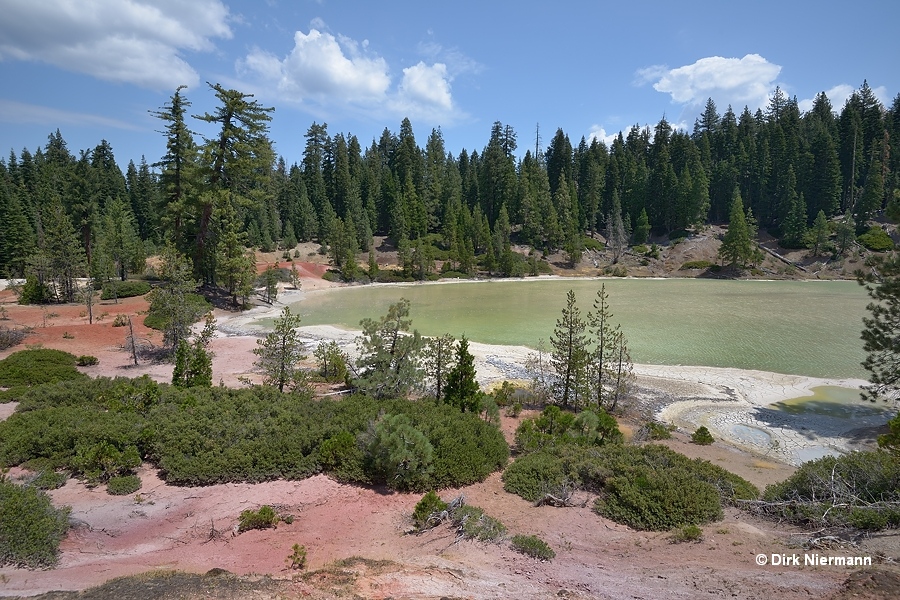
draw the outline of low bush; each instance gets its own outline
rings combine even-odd
[[[700,445],[709,445],[713,443],[714,439],[710,432],[705,426],[700,426],[691,436],[691,442]]]
[[[108,494],[121,496],[126,495],[130,495],[138,491],[143,486],[139,476],[135,475],[114,476],[107,481],[107,490]]]
[[[515,439],[518,452],[531,452],[555,445],[574,444],[587,446],[621,442],[623,437],[614,418],[602,409],[596,411],[584,410],[576,416],[574,413],[563,411],[557,406],[552,405],[545,408],[538,418],[524,420],[517,429]]]
[[[503,474],[504,489],[531,501],[538,501],[548,492],[567,487],[577,487],[600,495],[593,508],[603,516],[638,529],[665,530],[689,524],[699,524],[720,518],[723,504],[734,504],[738,501],[758,498],[759,491],[749,482],[706,461],[692,460],[660,445],[583,447],[569,445],[549,448],[519,457]]]
[[[75,368],[76,357],[69,353],[58,350],[46,349],[29,349],[16,352],[0,361],[0,386],[6,387],[23,386],[31,386],[69,380],[82,380],[87,378]]]
[[[440,513],[446,510],[448,506],[434,491],[428,491],[417,504],[413,513],[413,520],[417,529],[423,529],[429,526],[428,517],[435,513]]]
[[[44,304],[49,303],[52,299],[52,293],[47,285],[40,283],[36,277],[32,276],[27,276],[25,283],[21,286],[18,303],[23,305],[34,304]]]
[[[585,250],[602,252],[605,248],[605,245],[601,241],[594,238],[587,236],[583,236],[583,245]]]
[[[699,269],[703,270],[708,269],[715,264],[711,262],[706,260],[695,260],[691,261],[688,261],[682,264],[679,268],[679,270],[688,270]]]
[[[25,329],[11,329],[3,325],[0,329],[0,350],[4,350],[19,344],[24,340],[27,332]]]
[[[120,313],[115,316],[112,325],[114,327],[123,327],[128,326],[128,317],[125,315]]]
[[[637,254],[642,255],[646,255],[649,250],[647,246],[644,244],[639,244],[632,247],[632,251]]]
[[[887,451],[851,452],[838,457],[829,456],[805,463],[787,480],[767,487],[763,496],[763,503],[754,505],[764,514],[794,523],[820,527],[853,527],[867,531],[900,526],[900,462]]]
[[[865,233],[857,237],[858,241],[869,250],[877,252],[885,252],[893,249],[894,245],[890,236],[883,230],[879,227],[873,226]]]
[[[506,536],[507,529],[500,521],[485,514],[482,508],[470,505],[463,505],[454,511],[452,521],[459,534],[466,539],[473,539],[477,541],[499,543]]]
[[[68,518],[70,509],[66,507],[58,509],[53,506],[50,497],[44,492],[32,486],[21,486],[8,481],[4,476],[0,476],[0,566],[9,565],[18,567],[41,568],[51,567],[57,563],[59,545],[68,530]]]
[[[271,506],[265,505],[255,511],[249,509],[241,512],[239,519],[239,531],[242,532],[254,529],[265,529],[275,527],[279,521],[279,517]]]
[[[301,570],[306,568],[307,560],[307,551],[305,546],[296,543],[292,546],[291,551],[286,560],[290,568],[296,570]]]
[[[650,440],[660,440],[669,439],[672,437],[669,427],[660,423],[654,422],[650,422],[646,424],[647,436]]]
[[[68,474],[64,472],[57,472],[49,468],[39,471],[34,478],[28,484],[42,490],[50,490],[57,489],[65,485],[68,478]]]
[[[703,530],[699,527],[695,525],[686,525],[672,532],[670,538],[673,543],[694,542],[700,542],[703,538]]]
[[[82,355],[77,357],[76,361],[76,365],[84,367],[87,366],[94,366],[100,363],[97,357],[90,355]]]
[[[115,280],[104,283],[101,294],[101,300],[109,300],[117,298],[124,298],[137,296],[141,296],[148,293],[151,289],[150,283],[143,281],[116,281]]]
[[[552,560],[556,556],[555,552],[548,544],[538,537],[534,535],[515,535],[510,541],[510,545],[513,550],[534,558],[544,561]]]

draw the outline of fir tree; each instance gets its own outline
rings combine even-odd
[[[567,303],[550,339],[552,349],[550,362],[555,373],[554,395],[563,408],[578,407],[577,402],[583,391],[581,387],[584,383],[588,357],[586,330],[586,325],[576,304],[574,290],[567,292]]]
[[[259,357],[254,364],[262,371],[265,385],[277,387],[281,393],[287,387],[295,391],[306,389],[307,379],[305,371],[299,366],[300,361],[305,360],[304,345],[296,329],[300,325],[301,319],[298,315],[292,315],[290,307],[285,306],[282,311],[281,316],[274,321],[274,330],[261,340],[257,340],[258,347],[252,351]]]
[[[455,406],[463,412],[479,412],[481,408],[480,389],[476,379],[476,374],[473,355],[468,351],[468,340],[464,335],[456,347],[455,363],[448,373],[445,394],[445,399],[448,404]]]

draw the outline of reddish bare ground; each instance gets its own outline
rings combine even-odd
[[[74,526],[64,541],[59,568],[44,572],[0,567],[0,595],[33,595],[52,590],[82,590],[116,577],[167,568],[200,574],[217,567],[242,575],[266,573],[283,580],[277,594],[253,597],[470,598],[776,598],[787,600],[814,597],[888,598],[883,589],[871,591],[872,582],[897,582],[896,567],[881,565],[894,575],[858,577],[841,588],[853,570],[845,567],[787,567],[757,566],[756,555],[805,553],[799,544],[811,534],[728,509],[724,521],[706,526],[702,542],[673,544],[668,533],[637,532],[597,516],[591,510],[592,498],[584,494],[576,508],[537,507],[503,491],[499,473],[476,485],[440,493],[445,500],[459,494],[508,526],[510,534],[536,534],[558,553],[552,562],[539,562],[512,551],[508,546],[461,541],[445,526],[420,535],[410,534],[410,516],[419,496],[339,484],[321,475],[306,480],[184,488],[165,485],[148,464],[139,471],[144,486],[135,496],[115,497],[72,480],[51,494],[56,504],[71,506]],[[163,382],[171,377],[171,364],[129,366],[130,356],[122,350],[126,328],[112,328],[112,319],[120,313],[132,316],[138,334],[160,344],[160,334],[143,328],[141,314],[148,306],[142,297],[94,306],[101,321],[89,326],[82,306],[21,307],[0,295],[12,323],[35,327],[25,342],[99,357],[101,365],[84,370],[92,374],[131,376],[146,373]],[[699,448],[678,435],[668,443],[673,449],[722,465],[761,486],[786,478],[794,469],[720,445]],[[356,556],[393,562],[366,571],[346,589],[324,572],[303,583],[285,563],[294,543],[308,548],[309,570],[320,569],[338,559]],[[250,369],[254,339],[221,337],[214,340],[214,378],[232,386]],[[895,531],[862,538],[859,548],[820,549],[819,554],[884,557],[889,561],[900,561],[900,545]],[[234,533],[240,512],[267,504],[295,519],[272,530]],[[504,417],[503,430],[509,438],[525,414],[516,419]],[[305,279],[304,290],[327,283],[319,279]],[[0,419],[10,414],[12,405],[0,405]],[[303,265],[305,276],[324,268]]]

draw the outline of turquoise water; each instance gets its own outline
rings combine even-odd
[[[304,300],[291,306],[301,316],[304,325],[327,324],[358,330],[360,319],[383,316],[389,305],[404,297],[410,300],[413,326],[426,336],[448,333],[484,343],[535,346],[539,339],[548,340],[565,304],[567,290],[573,289],[583,316],[589,311],[601,283],[605,283],[614,323],[620,323],[629,343],[632,359],[636,363],[698,365],[752,369],[819,377],[868,377],[860,363],[864,357],[860,334],[868,300],[864,290],[854,282],[740,281],[681,279],[649,280],[645,279],[575,280],[571,279],[469,282],[432,285],[361,286],[309,292]]]

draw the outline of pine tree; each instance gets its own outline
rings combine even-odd
[[[481,410],[480,388],[477,382],[473,356],[468,350],[468,339],[463,335],[456,347],[455,363],[448,373],[445,391],[445,399],[448,404],[455,406],[463,412],[471,412],[476,413]]]
[[[754,243],[755,239],[751,237],[751,228],[748,224],[747,217],[744,211],[743,204],[739,190],[735,188],[731,207],[729,225],[719,250],[719,256],[722,260],[735,265],[739,268],[743,268],[752,261],[755,255]]]
[[[872,271],[868,276],[860,276],[859,282],[864,285],[873,302],[866,306],[871,315],[863,319],[865,328],[862,333],[862,337],[867,355],[862,365],[870,372],[870,385],[865,388],[863,396],[870,400],[881,399],[897,402],[900,398],[900,255],[896,252],[887,257],[875,259]]]
[[[264,385],[277,387],[281,393],[287,386],[295,391],[305,390],[307,383],[306,372],[299,366],[300,361],[305,360],[304,345],[296,329],[300,325],[301,319],[298,315],[292,315],[290,307],[285,306],[282,311],[281,316],[274,321],[274,330],[262,340],[257,340],[258,347],[252,351],[259,357],[254,363],[263,373]]]
[[[189,296],[197,290],[199,283],[192,278],[192,269],[189,261],[172,246],[167,246],[162,254],[162,263],[159,270],[159,274],[164,284],[152,290],[148,296],[150,303],[149,314],[155,317],[162,324],[164,345],[171,349],[177,349],[179,342],[189,337],[191,325],[197,321],[204,312],[196,303],[189,300]]]
[[[828,240],[830,235],[827,219],[823,210],[819,210],[812,227],[809,231],[807,237],[807,245],[812,251],[812,256],[818,256],[820,251],[824,247]]]
[[[552,349],[550,362],[555,373],[554,395],[563,408],[577,407],[578,398],[582,395],[580,387],[583,382],[588,360],[586,325],[576,304],[574,290],[567,292],[567,303],[550,339]]]
[[[212,359],[215,355],[207,349],[216,329],[216,324],[212,312],[206,314],[204,329],[196,337],[192,343],[183,338],[178,342],[175,354],[175,366],[173,370],[172,384],[177,387],[185,388],[198,387],[212,387]]]
[[[414,330],[409,335],[411,320],[407,318],[409,314],[409,301],[403,298],[399,302],[390,306],[387,314],[377,320],[365,319],[360,322],[363,332],[357,343],[359,357],[356,364],[358,374],[353,383],[361,391],[378,399],[403,397],[411,389],[420,383],[422,376],[420,365],[420,353],[423,343],[418,331]]]
[[[453,353],[457,342],[451,334],[444,334],[443,336],[427,339],[423,354],[423,367],[425,375],[433,386],[433,393],[436,400],[440,402],[444,399],[448,373],[455,363]]]

